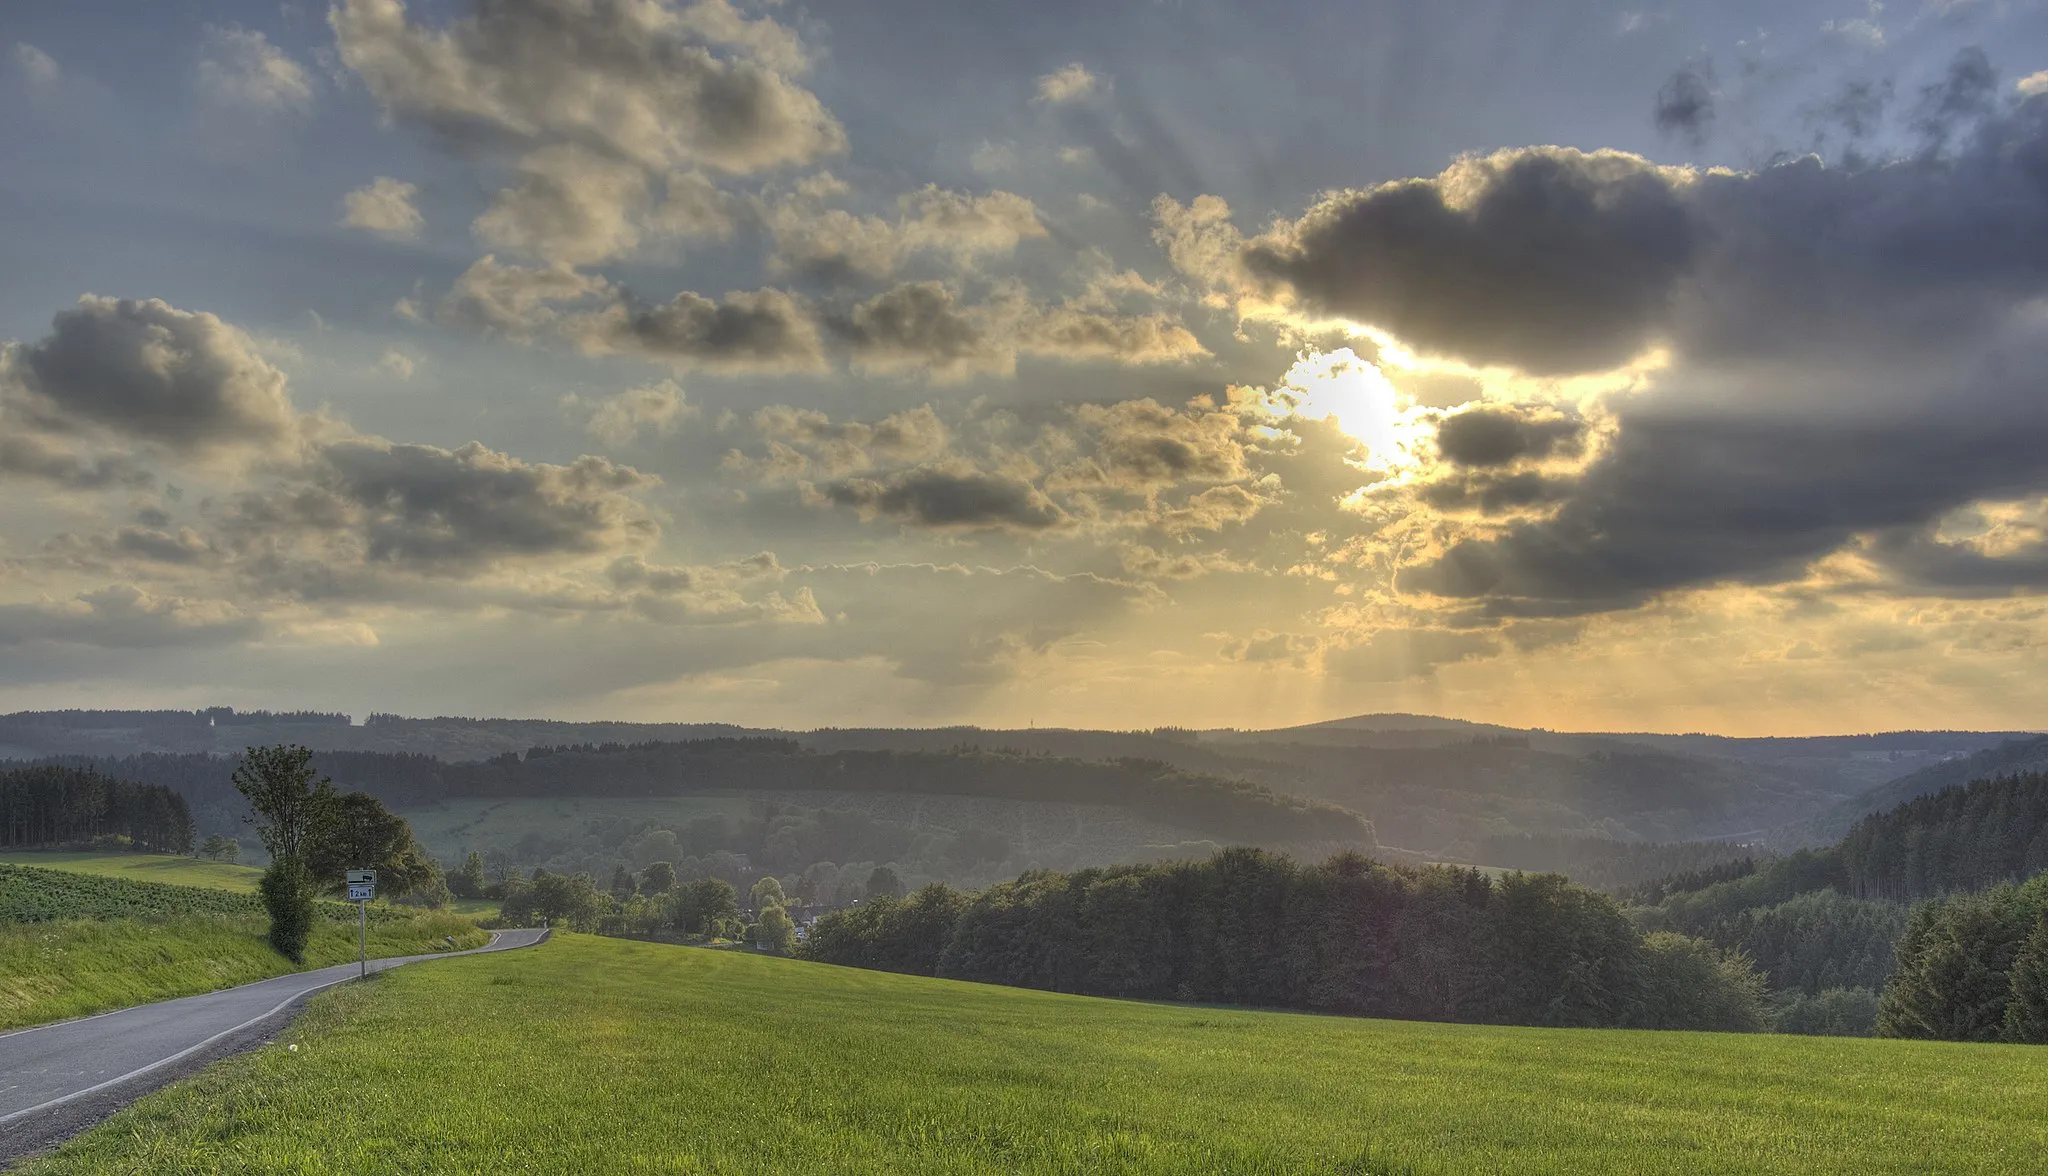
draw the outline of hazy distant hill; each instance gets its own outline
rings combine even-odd
[[[1284,795],[1316,798],[1358,811],[1374,822],[1382,843],[1453,858],[1471,853],[1484,838],[1520,834],[1660,841],[1793,835],[1801,843],[1833,840],[1859,815],[1942,784],[1996,770],[1997,761],[1961,762],[2011,739],[2011,733],[1927,732],[1750,739],[1699,734],[1587,733],[1528,730],[1413,714],[1372,714],[1274,730],[877,728],[782,732],[708,723],[656,724],[374,715],[360,724],[338,714],[210,710],[29,712],[0,717],[0,757],[180,755],[233,755],[248,745],[299,743],[321,752],[429,757],[448,766],[525,755],[530,749],[750,736],[786,739],[812,753],[884,752],[913,756],[963,752],[1052,757],[1091,764],[1130,758],[1156,761],[1184,773],[1247,781]],[[602,792],[603,782],[559,780],[564,796]]]
[[[2017,773],[2048,770],[2048,736],[2031,736],[2004,741],[1996,746],[1922,768],[1847,799],[1817,815],[1773,834],[1772,843],[1789,848],[1826,844],[1839,840],[1862,818],[1950,786]]]

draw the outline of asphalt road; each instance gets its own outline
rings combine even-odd
[[[0,1034],[0,1164],[30,1153],[91,1124],[136,1097],[227,1054],[258,1044],[283,1025],[310,994],[358,976],[358,964],[351,963],[274,978],[210,993],[118,1010],[94,1016]],[[370,960],[367,968],[373,972],[420,961],[530,946],[546,937],[542,929],[495,932],[489,945],[469,951]]]

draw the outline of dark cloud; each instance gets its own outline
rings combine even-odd
[[[1284,230],[1251,242],[1241,261],[1254,276],[1289,287],[1314,309],[1380,326],[1427,350],[1549,373],[1608,368],[1633,356],[1669,317],[1673,282],[1691,266],[1700,244],[1698,229],[1667,174],[1630,155],[1531,148],[1462,162],[1437,180],[1412,180],[1331,196]]]
[[[29,435],[0,435],[0,475],[17,475],[45,480],[72,490],[98,490],[118,487],[136,489],[152,485],[155,477],[126,456],[102,455],[88,459],[54,446],[49,440]]]
[[[1660,131],[1682,137],[1696,146],[1704,144],[1710,134],[1715,116],[1715,106],[1710,65],[1682,68],[1674,72],[1657,93],[1653,114],[1654,123]]]
[[[1865,79],[1845,80],[1832,96],[1812,107],[1808,114],[1823,144],[1829,131],[1839,129],[1845,138],[1852,141],[1866,138],[1879,128],[1886,108],[1894,96],[1894,85],[1891,79]]]
[[[953,290],[938,281],[904,282],[855,306],[848,314],[827,318],[828,328],[851,346],[857,363],[884,369],[926,369],[943,376],[977,370],[1008,370],[1014,363],[1014,351],[1006,351],[957,301]]]
[[[817,324],[805,306],[787,292],[766,287],[757,291],[728,293],[720,302],[686,290],[666,303],[647,307],[623,306],[579,322],[574,329],[590,345],[631,350],[681,365],[731,371],[797,372],[821,370],[826,366]]]
[[[1571,480],[1530,471],[1513,473],[1463,474],[1425,484],[1417,490],[1418,499],[1434,508],[1448,512],[1476,511],[1484,515],[1495,515],[1564,500],[1570,496],[1574,487]]]
[[[1055,527],[1065,522],[1065,514],[1031,484],[1017,479],[941,464],[904,471],[883,479],[853,478],[821,487],[819,493],[830,503],[858,508],[865,515],[877,514],[926,527],[946,529],[1006,528],[1029,531]]]
[[[262,357],[249,337],[210,314],[182,311],[160,300],[127,300],[87,295],[73,308],[55,315],[51,334],[33,343],[12,344],[0,353],[0,405],[14,428],[49,434],[71,434],[100,431],[186,453],[236,446],[275,447],[296,436],[296,415],[286,395],[286,375]],[[93,480],[101,467],[77,466],[17,439],[10,447],[13,466],[63,480]]]
[[[1942,78],[1922,88],[1912,120],[1913,127],[1932,148],[1946,143],[1957,127],[1980,119],[1992,112],[1997,91],[1997,74],[1981,47],[1970,46],[1959,50],[1951,60]]]
[[[2026,381],[2009,376],[1935,391],[1928,410],[1858,420],[1834,414],[1793,418],[1642,408],[1623,414],[1616,437],[1551,518],[1516,525],[1499,538],[1464,540],[1436,559],[1400,574],[1401,588],[1482,601],[1499,614],[1566,616],[1633,607],[1670,590],[1722,582],[1774,583],[1800,577],[1817,559],[1848,546],[1857,536],[1922,526],[1956,508],[1981,500],[2008,500],[2048,488],[2048,454],[2038,441],[2048,434],[2048,410]],[[2036,353],[2026,370],[2048,372],[2048,353]]]
[[[1502,466],[1527,458],[1540,458],[1571,449],[1584,430],[1583,421],[1551,411],[1533,411],[1489,407],[1464,411],[1445,417],[1439,425],[1436,439],[1439,451],[1446,460],[1462,466]]]
[[[659,530],[631,492],[651,486],[657,479],[601,458],[587,455],[568,465],[528,463],[473,442],[455,450],[362,438],[326,445],[299,478],[268,492],[243,495],[227,522],[228,541],[249,569],[288,568],[295,577],[317,563],[337,572],[372,566],[413,573],[459,577],[474,574],[495,562],[603,555],[648,546]]]

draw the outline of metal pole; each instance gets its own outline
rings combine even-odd
[[[366,959],[366,904],[358,900],[359,918],[359,978],[366,978],[367,974]]]

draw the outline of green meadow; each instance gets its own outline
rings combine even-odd
[[[0,852],[0,863],[139,881],[230,890],[243,893],[255,894],[262,871],[256,867],[163,854],[71,852]]]
[[[276,1043],[150,1097],[23,1171],[38,1176],[95,1173],[1006,1173],[1627,1173],[2040,1173],[2048,1141],[2048,1058],[2038,1048],[1748,1035],[1505,1028],[1395,1022],[1095,999],[844,969],[737,953],[567,935],[537,948],[405,969],[324,994]]]

